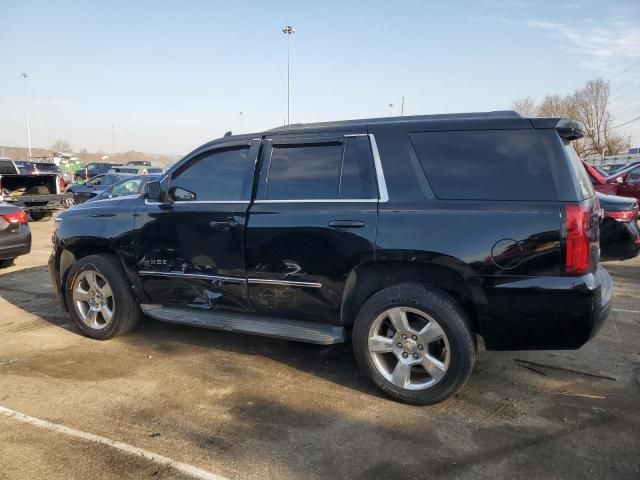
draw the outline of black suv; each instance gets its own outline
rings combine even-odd
[[[257,134],[230,136],[207,143],[185,157],[137,197],[125,197],[80,205],[60,214],[49,268],[54,284],[77,326],[92,339],[107,339],[130,331],[143,314],[162,321],[324,344],[352,341],[356,361],[380,388],[397,399],[416,404],[436,403],[455,393],[472,373],[479,334],[488,349],[577,349],[591,338],[607,315],[612,297],[612,281],[599,263],[599,207],[590,182],[569,142],[584,135],[580,125],[566,119],[521,117],[513,112],[485,113],[389,118],[287,126]]]

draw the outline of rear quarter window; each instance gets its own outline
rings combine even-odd
[[[410,134],[410,138],[421,165],[434,193],[438,198],[468,200],[520,200],[551,201],[558,200],[548,158],[534,130],[475,130],[471,131],[423,132]]]

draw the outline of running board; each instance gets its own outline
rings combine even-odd
[[[165,322],[242,333],[246,333],[282,339],[324,345],[346,342],[346,332],[344,327],[313,322],[272,317],[215,310],[204,310],[182,307],[170,307],[157,304],[142,304],[141,308],[144,314],[152,318]]]

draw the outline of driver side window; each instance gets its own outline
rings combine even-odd
[[[172,201],[236,201],[249,200],[250,196],[252,173],[253,166],[249,160],[249,146],[237,148],[231,148],[208,151],[198,155],[175,171],[170,182],[169,196]]]
[[[103,177],[101,176],[97,176],[99,177],[95,177],[88,182],[87,181],[87,185],[92,186],[98,186],[102,184],[103,182]]]
[[[638,167],[630,172],[627,179],[628,182],[639,182],[640,180],[640,167]]]

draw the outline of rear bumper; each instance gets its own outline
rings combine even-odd
[[[0,259],[8,259],[28,254],[30,251],[32,242],[30,228],[26,225],[20,225],[19,229],[16,232],[0,231]]]
[[[592,338],[599,330],[610,311],[613,294],[613,283],[608,273],[602,266],[598,266],[596,273],[575,277],[547,277],[499,279],[485,279],[486,304],[478,308],[480,319],[480,328],[488,350],[512,350],[575,349],[579,348]]]
[[[3,197],[5,202],[19,207],[29,212],[36,211],[51,211],[63,209],[67,207],[69,200],[73,199],[73,195],[64,193],[65,194],[37,195],[7,196]]]

